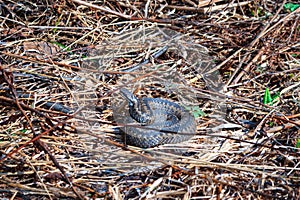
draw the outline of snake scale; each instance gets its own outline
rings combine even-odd
[[[194,117],[182,107],[175,103],[159,98],[147,98],[145,97],[140,99],[128,90],[123,87],[120,91],[122,95],[128,102],[127,115],[122,118],[122,123],[129,125],[122,128],[123,132],[125,132],[125,138],[127,144],[144,148],[152,147],[164,144],[177,143],[190,139],[196,133],[196,123]]]

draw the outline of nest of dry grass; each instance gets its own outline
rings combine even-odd
[[[286,1],[192,1],[81,1],[77,0],[49,1],[5,1],[1,2],[0,109],[0,197],[14,199],[97,199],[297,199],[300,195],[300,86],[300,36],[299,17],[300,10],[294,0],[295,9],[291,11]],[[119,102],[118,91],[119,87],[132,87],[138,95],[165,98],[187,105],[196,116],[197,132],[193,139],[185,143],[147,149],[123,145],[113,113]],[[122,37],[137,30],[148,30],[150,26],[157,30],[168,29],[172,34],[172,42],[166,45],[161,38],[156,38],[156,32],[146,38],[151,42],[138,44],[138,39],[142,37]],[[200,65],[194,65],[188,61],[192,57],[202,61]],[[177,152],[173,149],[185,148],[184,154]],[[137,65],[139,71],[127,71]],[[175,40],[176,33],[183,37]],[[204,49],[189,52],[197,47]],[[145,61],[144,66],[138,65]]]

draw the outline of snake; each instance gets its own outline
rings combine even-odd
[[[176,103],[160,98],[147,98],[149,97],[138,98],[126,88],[121,88],[120,91],[121,95],[125,98],[129,105],[125,109],[126,114],[118,121],[126,125],[121,128],[124,133],[125,144],[136,146],[143,148],[148,148],[166,144],[178,143],[189,140],[196,132],[196,125],[195,118],[184,108]]]

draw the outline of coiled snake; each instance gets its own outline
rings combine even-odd
[[[196,133],[196,123],[194,117],[182,107],[175,103],[163,99],[155,98],[143,98],[139,99],[133,94],[123,87],[120,91],[122,95],[128,102],[127,115],[122,117],[121,122],[129,125],[121,128],[125,134],[126,143],[132,145],[147,148],[170,143],[178,143],[189,139]]]

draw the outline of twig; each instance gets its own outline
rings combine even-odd
[[[259,40],[261,38],[271,30],[276,27],[279,23],[283,22],[283,20],[284,20],[291,16],[292,13],[291,13],[283,18],[278,22],[275,24],[270,28],[269,27],[271,23],[275,20],[280,12],[283,8],[284,4],[285,4],[286,0],[284,0],[284,1],[281,6],[271,20],[258,35],[249,45],[248,48],[249,49],[255,45]],[[261,50],[251,62],[246,66],[244,70],[240,72],[238,76],[232,81],[233,84],[237,84],[241,78],[242,77],[243,77],[246,72],[248,72],[251,67],[251,64],[256,62],[260,53],[264,53],[262,51],[263,47]],[[297,9],[294,13],[300,9]],[[229,85],[230,82],[226,83]],[[243,58],[242,60],[244,60]]]
[[[252,66],[252,64],[257,62],[260,57],[261,59],[261,57],[265,52],[265,47],[262,47],[256,55],[246,66],[237,76],[232,83],[232,84],[236,84],[240,79],[240,78],[244,76],[246,72],[248,72]],[[230,80],[232,80],[235,75],[236,75],[239,70],[240,72],[241,67],[238,68],[236,69]],[[246,55],[245,55],[242,60],[240,64],[240,66],[242,66],[243,62],[246,57]],[[228,81],[227,86],[229,82],[230,84],[230,81]]]
[[[83,5],[97,9],[102,11],[108,13],[121,17],[121,18],[130,19],[132,18],[132,16],[120,13],[112,10],[108,8],[103,8],[105,7],[95,5],[81,0],[71,0],[73,1],[82,5]]]
[[[233,3],[228,5],[228,4],[213,6],[206,8],[201,8],[204,6],[208,5],[213,2],[213,3],[215,2],[224,1],[222,0],[216,0],[214,1],[206,1],[202,3],[196,7],[179,6],[173,5],[167,5],[166,8],[174,9],[179,10],[190,11],[204,13],[209,12],[213,12],[219,10],[221,10],[225,8],[230,8],[239,6],[243,6],[248,4],[252,2],[250,1],[245,2]]]
[[[138,69],[144,65],[149,63],[150,62],[150,58],[152,58],[156,59],[154,58],[157,58],[166,52],[168,48],[168,46],[164,46],[163,48],[156,52],[152,54],[149,58],[144,60],[140,63],[127,69],[121,71],[124,72],[131,72]]]

